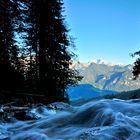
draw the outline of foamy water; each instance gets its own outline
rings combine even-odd
[[[94,102],[90,102],[79,107],[72,107],[66,106],[61,110],[57,111],[53,110],[49,110],[44,106],[40,109],[36,108],[32,109],[30,113],[38,116],[38,120],[26,121],[20,121],[16,120],[12,122],[6,123],[1,122],[0,127],[0,139],[5,139],[5,140],[9,139],[14,140],[140,140],[140,100],[131,100],[127,101],[119,100],[101,100]]]

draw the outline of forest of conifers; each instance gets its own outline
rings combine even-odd
[[[8,93],[8,95],[12,96],[17,93],[20,94],[24,93],[28,93],[34,95],[44,95],[47,102],[64,101],[67,97],[65,93],[67,86],[72,85],[77,83],[81,78],[76,70],[71,69],[70,66],[72,64],[73,58],[75,55],[70,48],[74,45],[72,39],[68,34],[68,30],[66,24],[65,19],[62,13],[64,11],[63,4],[63,0],[0,0],[0,93],[3,94]]]

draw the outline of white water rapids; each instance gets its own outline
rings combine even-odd
[[[35,120],[25,121],[21,121],[15,120],[11,122],[0,122],[0,140],[140,140],[140,100],[132,100],[126,101],[114,99],[115,100],[102,100],[94,102],[90,102],[81,106],[77,107],[64,106],[62,111],[49,110],[44,106],[42,106],[41,110],[37,108],[32,109],[30,113],[34,114],[39,117]]]

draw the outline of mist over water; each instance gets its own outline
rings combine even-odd
[[[3,139],[18,140],[139,140],[140,138],[140,100],[129,100],[127,101],[115,99],[113,100],[102,100],[94,102],[90,102],[81,106],[77,107],[72,107],[66,104],[58,103],[55,105],[58,106],[61,104],[60,110],[50,110],[45,106],[39,107],[41,108],[36,107],[30,110],[29,115],[36,115],[37,119],[28,121],[24,121],[14,120],[10,122],[2,122],[1,120],[0,127],[0,139],[5,140]]]

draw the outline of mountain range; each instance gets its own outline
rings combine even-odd
[[[140,78],[136,79],[138,80],[133,80],[133,76],[132,71],[133,66],[131,65],[114,64],[112,63],[106,62],[102,60],[96,60],[86,63],[79,62],[75,62],[72,66],[73,68],[79,71],[79,72],[83,77],[82,82],[81,80],[80,84],[90,84],[94,86],[96,88],[98,88],[102,90],[109,90],[118,91],[118,92],[134,90],[140,88]]]

